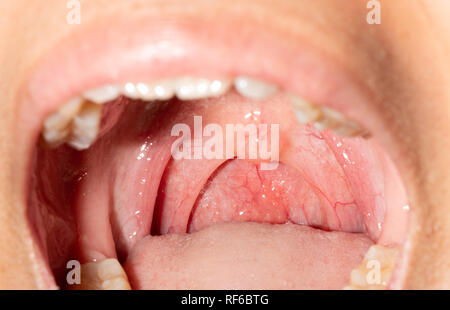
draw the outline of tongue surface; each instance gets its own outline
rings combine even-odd
[[[268,276],[277,277],[276,270],[282,270],[282,266],[291,266],[303,282],[296,280],[285,270],[286,285],[326,285],[325,277],[315,279],[313,271],[341,272],[333,286],[347,283],[349,271],[358,264],[370,244],[370,240],[358,233],[367,233],[374,241],[380,238],[385,218],[400,227],[398,210],[406,204],[401,192],[396,190],[400,183],[391,163],[369,142],[362,139],[339,139],[330,132],[316,132],[311,126],[298,125],[288,99],[281,95],[266,101],[251,101],[231,92],[220,98],[189,102],[143,103],[121,99],[108,104],[101,137],[89,150],[79,153],[67,148],[51,151],[39,151],[37,166],[46,167],[36,182],[47,183],[46,178],[65,181],[47,193],[47,186],[30,199],[37,205],[48,204],[55,211],[59,205],[67,205],[68,195],[74,208],[66,207],[61,217],[67,222],[74,215],[79,259],[83,262],[110,257],[128,258],[128,272],[134,275],[135,286],[148,288],[165,281],[149,281],[163,277],[163,270],[175,272],[180,279],[167,286],[196,287],[182,271],[183,259],[190,260],[187,264],[208,264],[211,273],[214,266],[223,271],[222,277],[251,276],[243,287],[260,277],[252,266],[264,267]],[[203,126],[213,123],[225,128],[227,124],[279,124],[279,167],[274,170],[260,170],[260,160],[226,159],[189,159],[173,160],[170,147],[178,137],[171,137],[172,127],[178,123],[186,124],[195,136],[194,116],[202,116]],[[329,232],[283,223],[295,223],[344,232]],[[386,238],[385,243],[401,241],[402,228],[392,239]],[[66,167],[56,167],[51,163],[66,160]],[[228,274],[222,265],[237,268]],[[160,263],[159,271],[146,269]],[[50,240],[47,248],[62,241]],[[62,240],[73,239],[66,231]],[[244,275],[244,271],[253,268],[255,272]],[[65,227],[64,220],[55,230]],[[187,265],[187,270],[194,271],[195,267]],[[220,256],[207,255],[210,250]]]
[[[340,232],[326,232],[303,226],[291,224],[276,225],[249,223],[221,223],[192,234],[174,234],[159,236],[149,236],[141,240],[132,252],[124,266],[133,289],[341,289],[349,282],[351,270],[359,264],[372,243],[365,235]]]

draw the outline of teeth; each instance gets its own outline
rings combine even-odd
[[[126,274],[121,265],[117,259],[107,259],[100,262],[94,262],[81,265],[81,283],[79,284],[70,285],[67,289],[78,290],[130,290],[131,288]]]
[[[58,111],[46,118],[44,122],[42,135],[46,143],[51,147],[55,147],[65,142],[69,135],[70,136],[72,119],[77,115],[82,106],[82,101],[79,97],[68,102],[59,109]]]
[[[321,116],[314,124],[315,127],[320,130],[329,129],[334,130],[338,129],[341,125],[346,123],[347,121],[343,115],[338,112],[326,107],[321,107],[320,109],[322,113],[321,112]]]
[[[100,127],[102,106],[88,101],[84,103],[84,104],[80,112],[74,117],[72,125],[72,134],[68,142],[69,145],[78,150],[84,150],[90,147],[96,139]]]
[[[278,90],[277,86],[260,81],[251,78],[243,77],[239,77],[234,80],[234,85],[237,91],[243,96],[254,99],[264,99],[269,97],[275,94]]]
[[[386,289],[396,262],[399,251],[397,248],[389,248],[377,245],[370,247],[361,264],[351,272],[350,285],[343,289],[358,290],[363,290]]]
[[[162,100],[168,100],[172,98],[176,95],[183,100],[191,100],[209,97],[216,97],[221,95],[228,91],[231,86],[231,81],[227,79],[221,79],[209,80],[205,79],[184,77],[176,79],[164,80],[152,83],[127,83],[122,86],[116,86],[110,85],[94,89],[83,93],[82,97],[76,98],[64,105],[59,110],[48,117],[44,122],[42,135],[44,143],[49,147],[54,148],[64,143],[67,143],[74,148],[78,150],[84,150],[90,147],[96,139],[100,127],[101,117],[101,105],[117,98],[122,94],[131,99],[140,99],[145,101]]]
[[[172,98],[175,94],[175,88],[176,86],[174,80],[163,80],[158,82],[150,84],[140,83],[136,84],[136,88],[140,95],[140,99],[147,101],[156,100],[168,100]]]
[[[212,80],[192,78],[182,78],[177,81],[176,90],[176,94],[179,99],[184,100],[193,100],[210,97],[216,97],[221,95],[227,92],[231,86],[231,81],[227,80],[219,80],[221,79]]]
[[[48,117],[45,121],[42,136],[45,143],[53,148],[66,143],[78,150],[84,150],[90,147],[95,141],[99,131],[101,120],[101,105],[115,99],[122,95],[135,100],[151,101],[158,100],[168,100],[176,96],[181,100],[194,100],[211,97],[217,97],[227,92],[233,84],[231,79],[210,79],[187,77],[163,80],[151,83],[127,83],[121,86],[109,85],[84,92],[82,97],[74,99],[63,106],[56,112]],[[362,128],[355,123],[346,119],[342,114],[329,108],[317,106],[293,95],[289,95],[296,116],[299,122],[304,124],[311,123],[319,130],[329,129],[342,136],[353,136],[366,134]],[[234,86],[241,95],[254,99],[265,99],[279,91],[277,86],[246,77],[238,77],[234,79]]]
[[[336,111],[326,107],[321,107],[322,117],[313,124],[319,130],[329,129],[338,135],[343,136],[363,136],[367,135],[364,129],[354,122],[346,119],[342,114]]]
[[[294,112],[298,121],[303,124],[310,123],[312,123],[319,119],[322,115],[322,113],[319,107],[308,102],[298,97],[291,95],[290,94],[290,99],[294,109]]]
[[[86,101],[81,98],[76,98],[63,105],[58,111],[46,118],[43,128],[42,136],[45,143],[47,146],[54,148],[64,143],[67,143],[74,148],[78,150],[83,150],[89,148],[95,140],[99,130],[101,118],[101,105]]]
[[[211,97],[217,97],[227,92],[231,86],[232,82],[228,79],[210,79],[186,77],[169,79],[153,83],[127,83],[121,86],[110,85],[94,89],[83,93],[82,97],[89,101],[99,104],[102,104],[115,99],[122,94],[131,99],[137,100],[139,99],[147,101],[156,100],[166,100],[170,99],[175,95],[182,100],[193,100]],[[278,88],[274,85],[269,84],[249,78],[243,77],[237,77],[234,82],[236,89],[244,96],[255,99],[263,99],[269,97],[278,91]]]
[[[169,80],[165,80],[154,83],[126,83],[122,88],[122,93],[127,97],[131,99],[139,99],[147,101],[156,100],[166,100],[170,99],[175,95],[182,100],[193,100],[211,97],[217,97],[227,92],[231,85],[231,81],[224,79],[220,79],[212,80],[197,78],[184,77],[184,78]]]
[[[303,124],[312,123],[316,129],[321,130],[329,129],[340,136],[346,136],[350,137],[355,136],[366,136],[367,134],[359,125],[352,121],[347,120],[341,113],[326,107],[320,107],[305,101],[301,98],[291,95],[289,95],[297,120]]]
[[[83,93],[82,97],[89,101],[99,104],[102,104],[115,99],[119,96],[120,92],[120,87],[115,86],[111,85],[107,85],[109,86],[106,86],[91,90],[84,93]]]
[[[122,93],[127,97],[131,99],[140,99],[141,96],[142,84],[138,84],[136,85],[132,83],[127,83],[123,86],[122,91]],[[140,87],[137,86],[139,85]]]
[[[131,99],[138,100],[138,99],[146,101],[159,100],[166,100],[170,99],[174,96],[175,92],[175,87],[174,82],[168,81],[161,81],[157,83],[152,84],[144,83],[127,83],[123,86],[122,91],[123,95]]]

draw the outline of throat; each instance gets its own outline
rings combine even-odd
[[[189,173],[184,169],[177,170],[176,163],[169,164],[162,179],[157,199],[154,220],[153,232],[158,234],[171,233],[195,232],[211,225],[223,222],[250,222],[275,224],[292,223],[320,228],[326,230],[334,230],[350,232],[364,232],[365,228],[360,212],[354,201],[342,202],[329,202],[329,198],[315,187],[310,181],[303,178],[299,171],[285,164],[280,164],[276,170],[262,170],[259,165],[244,160],[234,159],[226,162],[216,169],[204,184],[200,191],[192,187],[183,192],[176,191],[184,186],[178,182],[185,182],[189,177],[202,181],[205,177]],[[208,173],[203,168],[196,173]],[[179,178],[182,173],[188,173],[184,178]],[[202,186],[201,181],[196,187]],[[194,204],[189,203],[195,199]]]

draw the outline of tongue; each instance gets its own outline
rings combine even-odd
[[[264,275],[284,280],[283,285],[327,285],[324,274],[315,278],[320,266],[323,272],[338,273],[333,288],[348,281],[348,272],[357,265],[371,242],[362,232],[373,240],[386,244],[401,242],[406,225],[400,209],[406,204],[398,176],[393,166],[372,142],[361,139],[339,139],[330,132],[316,132],[312,127],[298,124],[288,99],[281,95],[266,101],[251,101],[232,92],[221,98],[189,102],[143,103],[121,99],[107,105],[102,134],[94,146],[81,154],[67,148],[51,152],[41,151],[38,158],[52,179],[66,179],[65,188],[57,188],[47,195],[54,206],[65,204],[67,188],[78,188],[73,198],[80,261],[88,261],[110,257],[128,258],[127,267],[136,287],[165,287],[193,287],[189,272],[194,272],[197,264],[207,266],[203,273],[214,272],[214,266],[220,270],[224,288],[246,287],[260,280],[257,267],[264,267]],[[177,138],[171,136],[172,127],[178,123],[187,124],[195,137],[194,115],[202,115],[203,126],[213,123],[225,128],[227,124],[279,124],[279,167],[274,170],[261,170],[261,159],[188,159],[174,160],[171,155],[171,146]],[[68,176],[66,167],[56,168],[50,163],[75,158]],[[171,273],[177,273],[178,280],[149,281]],[[244,273],[248,282],[229,283]],[[210,274],[199,287],[207,288],[214,275]],[[276,275],[276,270],[284,270],[283,278]],[[303,282],[293,279],[293,274],[299,275]],[[294,273],[289,273],[283,266],[290,266]],[[293,224],[305,225],[323,229],[319,230]],[[273,288],[269,282],[261,287]],[[381,234],[385,229],[393,234]],[[186,263],[186,273],[180,271]]]
[[[360,263],[372,241],[363,235],[340,232],[326,232],[308,227],[292,224],[275,225],[250,223],[221,223],[192,234],[174,234],[146,237],[139,242],[128,258],[124,266],[132,287],[136,289],[310,289],[340,289],[349,283],[351,270]]]

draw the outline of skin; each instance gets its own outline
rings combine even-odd
[[[450,12],[450,4],[447,0],[409,1],[381,1],[382,12],[381,25],[368,25],[365,21],[367,0],[342,1],[338,0],[306,1],[293,0],[273,1],[242,0],[236,1],[200,1],[194,0],[188,14],[200,16],[213,9],[225,10],[233,7],[249,20],[259,14],[266,14],[267,27],[279,27],[281,19],[287,31],[300,32],[328,52],[348,70],[364,83],[373,95],[372,107],[375,112],[370,116],[386,126],[374,134],[396,162],[402,176],[411,202],[412,214],[408,240],[408,260],[404,263],[402,288],[418,289],[450,288],[450,176],[448,172],[450,164],[450,86],[450,24],[447,17]],[[2,250],[0,256],[0,288],[25,289],[39,288],[40,284],[33,253],[33,246],[25,216],[25,206],[19,203],[23,194],[22,182],[26,168],[20,165],[27,155],[16,151],[16,120],[18,111],[17,98],[21,86],[37,61],[55,44],[75,31],[77,26],[66,24],[66,1],[48,0],[44,6],[41,1],[17,0],[0,0],[0,91],[3,97],[0,112],[0,240]],[[156,14],[167,15],[169,5],[182,8],[183,1],[145,1],[135,0],[121,1],[91,0],[82,2],[82,24],[86,25],[112,13],[131,14],[151,9]],[[284,17],[287,8],[290,14]]]

